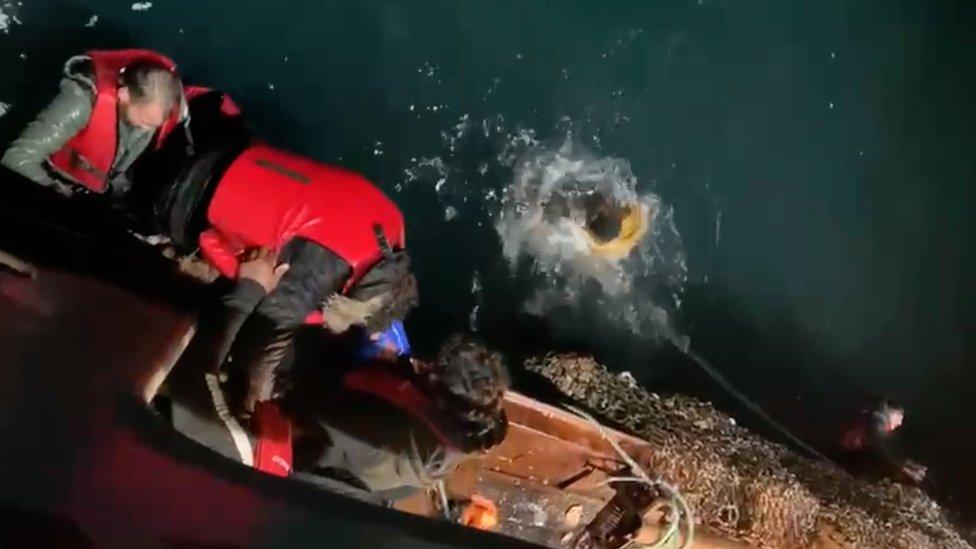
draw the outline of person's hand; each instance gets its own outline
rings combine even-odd
[[[239,278],[253,280],[262,286],[266,292],[270,292],[275,288],[289,268],[289,264],[277,264],[276,254],[268,249],[263,248],[251,251],[239,267]]]
[[[901,472],[904,477],[914,483],[919,484],[923,482],[927,473],[927,467],[924,466],[912,461],[908,460],[902,466]]]
[[[52,180],[51,183],[50,188],[55,191],[59,195],[68,198],[72,197],[75,193],[72,186],[56,180]]]

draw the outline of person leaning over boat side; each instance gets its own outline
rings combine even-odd
[[[59,94],[26,128],[4,154],[0,163],[33,181],[66,196],[83,191],[119,197],[129,191],[131,184],[128,172],[136,160],[151,146],[158,147],[179,124],[185,121],[185,106],[183,88],[174,62],[163,55],[147,50],[93,51],[69,59],[65,66]]]
[[[239,419],[247,420],[257,403],[271,399],[287,379],[283,370],[297,330],[306,324],[318,325],[339,334],[356,325],[375,333],[404,318],[418,302],[416,280],[411,272],[404,217],[397,205],[364,175],[285,151],[252,139],[239,109],[228,108],[229,96],[213,90],[187,99],[193,121],[192,132],[195,154],[185,155],[186,143],[182,134],[174,134],[159,153],[150,157],[138,174],[138,187],[157,191],[150,201],[157,231],[169,238],[179,253],[196,254],[230,281],[236,278],[241,260],[250,250],[267,247],[292,266],[279,285],[258,304],[240,330],[226,361],[228,404]]]

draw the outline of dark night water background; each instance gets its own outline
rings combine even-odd
[[[801,435],[815,440],[860,395],[885,394],[901,399],[909,410],[902,443],[908,454],[929,465],[933,488],[961,510],[976,508],[976,476],[970,466],[976,446],[972,392],[976,387],[976,161],[973,125],[976,120],[976,5],[971,2],[877,1],[762,2],[753,0],[595,1],[299,0],[284,2],[158,0],[148,11],[134,11],[127,1],[0,0],[0,11],[17,17],[0,36],[0,100],[11,106],[0,122],[0,141],[7,143],[34,111],[53,96],[61,64],[71,54],[92,47],[145,46],[173,55],[187,79],[230,91],[243,107],[258,136],[297,152],[362,171],[394,197],[407,213],[409,242],[420,279],[423,306],[409,321],[417,346],[429,349],[448,333],[468,327],[472,308],[479,304],[478,325],[483,337],[514,354],[555,347],[590,351],[617,370],[629,370],[649,388],[706,397],[752,426],[757,423],[674,351],[608,327],[584,325],[557,334],[518,314],[525,289],[512,281],[500,254],[484,191],[504,184],[510,173],[495,160],[513,134],[532,128],[540,139],[557,139],[569,125],[594,153],[629,159],[644,191],[654,191],[675,208],[675,221],[685,241],[690,278],[679,323],[694,347],[748,394]],[[476,272],[482,291],[471,292]],[[448,205],[459,214],[445,221]]]

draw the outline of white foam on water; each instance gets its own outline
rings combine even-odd
[[[470,123],[470,115],[466,113],[460,116],[457,123],[452,126],[449,131],[447,130],[441,132],[442,141],[452,155],[455,153],[458,144],[468,131]]]
[[[428,78],[431,78],[435,76],[438,70],[437,66],[426,61],[420,65],[417,70],[417,73]]]
[[[687,271],[681,238],[674,223],[674,211],[655,195],[638,193],[637,180],[626,160],[612,157],[596,158],[572,139],[567,139],[558,148],[535,145],[515,163],[512,182],[505,190],[495,224],[502,246],[502,253],[515,274],[521,265],[528,263],[534,276],[539,277],[534,293],[526,304],[526,311],[543,317],[558,309],[578,306],[581,299],[588,295],[599,303],[597,309],[607,319],[636,333],[649,335],[671,326],[674,313],[680,308]],[[621,259],[609,259],[594,253],[584,227],[587,220],[582,201],[594,195],[619,204],[641,204],[653,219],[647,233],[629,256]],[[513,138],[516,143],[527,134],[522,133]]]
[[[478,332],[480,327],[479,322],[480,305],[476,304],[473,307],[469,315],[469,329],[473,332]]]
[[[482,292],[482,288],[480,272],[476,270],[472,276],[471,292],[475,297],[480,299]]]
[[[433,157],[411,157],[410,162],[411,166],[404,169],[404,173],[405,183],[409,184],[418,181],[437,181],[442,186],[441,180],[446,182],[448,175],[448,169],[443,159],[438,156]]]
[[[7,114],[11,106],[10,104],[0,101],[0,117],[2,117]]]
[[[483,298],[483,290],[481,280],[481,275],[479,271],[475,270],[472,276],[471,287],[471,293],[475,300],[475,304],[472,308],[469,315],[469,328],[474,332],[478,332],[480,327],[479,320],[480,320],[479,315]]]
[[[674,223],[674,211],[654,194],[640,192],[628,161],[619,158],[594,156],[579,144],[579,139],[592,139],[599,149],[603,143],[600,134],[574,136],[574,118],[565,115],[552,130],[569,138],[552,147],[543,145],[535,128],[507,120],[503,114],[483,115],[463,112],[442,128],[438,150],[415,155],[403,170],[402,186],[423,185],[432,189],[448,221],[462,217],[477,227],[487,223],[494,227],[501,241],[503,260],[521,277],[520,265],[531,265],[526,283],[531,289],[524,305],[526,311],[558,321],[555,309],[593,298],[591,288],[596,287],[602,318],[588,318],[593,324],[607,320],[640,335],[658,335],[660,327],[670,327],[682,301],[687,272],[681,238]],[[545,204],[560,196],[574,200],[589,193],[601,193],[619,203],[641,203],[654,217],[641,243],[625,259],[613,260],[595,256],[584,229],[583,212],[571,207],[567,216],[550,219],[545,216]],[[626,99],[622,89],[609,90],[615,107],[611,121],[618,126],[631,120],[620,108]],[[640,28],[620,36],[614,51],[626,49],[642,35]],[[437,67],[426,62],[417,70],[422,81],[437,77]],[[433,108],[414,101],[407,114],[419,119],[422,112],[433,113]],[[482,100],[490,99],[502,82],[497,77],[482,90]],[[581,114],[581,122],[595,117],[590,108]],[[479,309],[471,310],[473,326]],[[468,148],[468,141],[479,145]],[[485,154],[477,159],[471,154]]]
[[[92,15],[85,25],[83,26],[86,28],[94,28],[97,23],[99,19],[99,15]]]
[[[16,6],[13,2],[0,0],[0,33],[9,34],[10,28],[14,25],[21,25],[22,23],[17,15],[17,8],[23,4],[18,3]]]
[[[722,210],[717,210],[715,216],[715,231],[714,242],[715,246],[719,245],[721,239],[722,219]]]
[[[131,5],[132,11],[137,11],[142,12],[147,11],[153,7],[153,2],[136,2]]]
[[[501,83],[501,79],[497,78],[493,78],[492,84],[485,91],[482,96],[482,101],[487,101],[495,92],[498,88]]]

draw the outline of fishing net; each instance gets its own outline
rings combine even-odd
[[[710,404],[685,396],[660,396],[643,390],[630,380],[619,378],[591,358],[569,354],[552,354],[527,361],[526,368],[549,379],[561,392],[650,443],[651,450],[639,456],[642,467],[677,487],[690,505],[700,526],[719,536],[765,548],[809,546],[817,542],[860,548],[970,548],[949,522],[939,505],[918,489],[887,481],[871,482],[856,479],[830,463],[808,459],[737,426],[732,418],[715,410]]]

